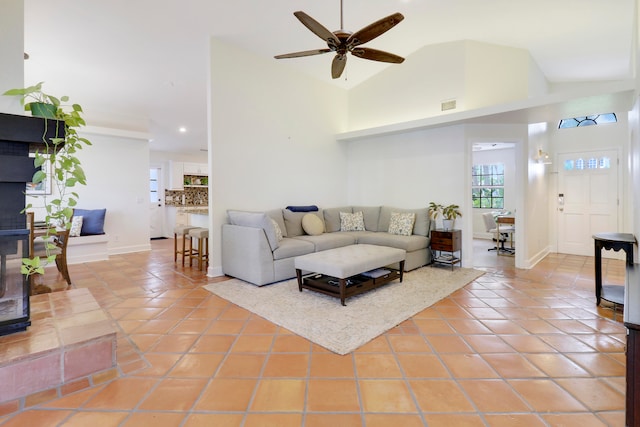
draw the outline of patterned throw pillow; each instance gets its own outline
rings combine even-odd
[[[365,231],[363,213],[364,212],[360,211],[355,213],[340,212],[340,231]]]
[[[412,233],[415,220],[415,213],[404,213],[392,212],[391,214],[389,228],[387,233],[398,235],[410,236]]]
[[[70,237],[78,237],[81,235],[81,231],[83,222],[83,216],[73,216],[72,219],[72,223],[69,234]]]
[[[284,238],[283,237],[282,231],[278,224],[274,219],[270,218],[271,221],[274,229],[277,240],[280,241]]]

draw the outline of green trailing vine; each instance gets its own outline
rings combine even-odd
[[[84,147],[92,145],[88,139],[81,137],[78,133],[79,128],[86,125],[80,104],[63,104],[69,101],[68,96],[56,97],[42,91],[43,81],[35,85],[24,88],[7,90],[3,95],[10,96],[20,96],[22,105],[35,116],[44,118],[45,127],[42,139],[44,147],[35,153],[34,166],[38,169],[31,180],[35,184],[42,183],[50,177],[54,190],[50,196],[46,194],[32,196],[42,199],[46,214],[45,219],[47,231],[45,236],[47,255],[44,260],[39,257],[23,259],[21,272],[28,276],[35,273],[44,274],[44,266],[55,261],[55,257],[50,251],[55,247],[50,238],[57,227],[64,227],[70,230],[73,211],[80,196],[72,189],[77,185],[86,185],[86,177],[76,153]],[[54,137],[47,139],[49,121],[45,119],[54,119],[56,127]],[[34,206],[30,203],[25,207],[25,211]]]

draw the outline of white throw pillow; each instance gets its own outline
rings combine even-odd
[[[324,230],[324,224],[322,220],[317,215],[309,213],[303,216],[302,221],[302,227],[306,234],[314,236],[323,234]]]
[[[354,213],[340,212],[340,231],[365,231],[363,211],[359,211]]]
[[[78,237],[81,235],[81,231],[83,222],[83,216],[73,216],[72,218],[72,222],[69,234],[70,237]]]
[[[389,228],[388,233],[396,235],[410,236],[412,233],[415,220],[415,213],[406,213],[392,212],[391,214]]]

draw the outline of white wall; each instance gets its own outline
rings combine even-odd
[[[10,89],[24,87],[24,61],[23,57],[24,53],[24,0],[0,0],[0,59],[0,94]],[[15,114],[24,114],[23,108],[19,101],[19,97],[10,97],[0,96],[0,112]]]
[[[432,201],[443,204],[459,204],[464,216],[456,221],[455,228],[463,230],[463,238],[469,228],[465,215],[470,212],[470,193],[466,193],[468,174],[465,172],[471,160],[467,161],[468,149],[465,138],[465,130],[463,126],[418,131],[368,138],[364,140],[348,142],[348,195],[348,203],[354,205],[384,205],[402,208],[425,208]],[[470,244],[463,242],[463,264],[470,264]],[[437,222],[438,229],[442,227],[441,217]]]
[[[77,188],[80,199],[78,207],[87,209],[106,208],[105,231],[109,236],[109,254],[116,254],[150,250],[149,205],[149,145],[147,136],[131,133],[130,137],[120,135],[116,136],[107,134],[85,133],[93,145],[79,152],[78,155],[87,176],[87,186]]]
[[[543,123],[528,125],[528,144],[523,151],[524,156],[523,163],[526,167],[526,182],[524,196],[522,202],[525,208],[520,213],[519,236],[525,236],[524,240],[519,242],[519,246],[525,250],[526,258],[523,263],[522,267],[531,267],[553,250],[555,235],[550,228],[550,221],[552,210],[555,206],[550,201],[556,179],[556,175],[553,170],[553,166],[541,164],[536,161],[539,150],[550,153],[550,146],[548,128],[551,124]]]
[[[544,79],[526,50],[464,40],[453,42],[426,46],[411,54],[401,65],[391,66],[349,91],[349,130],[357,130],[433,117],[445,114],[479,108],[522,99],[546,90]],[[441,112],[441,102],[453,99],[457,101],[457,109]]]
[[[110,255],[116,254],[150,250],[149,209],[149,154],[147,138],[133,133],[128,137],[119,132],[119,136],[109,135],[108,129],[97,131],[84,131],[78,132],[94,144],[81,150],[77,154],[87,178],[87,185],[73,187],[73,191],[77,192],[79,196],[78,208],[87,209],[106,208],[105,232],[109,237],[108,249]],[[37,218],[44,218],[43,199],[39,198],[27,197],[27,203],[33,203]]]
[[[220,275],[220,230],[228,209],[260,210],[278,208],[293,204],[316,204],[320,206],[337,206],[347,202],[347,157],[345,147],[336,142],[334,135],[346,128],[346,91],[294,72],[278,61],[258,57],[217,39],[211,39],[210,118],[209,163],[211,167],[210,192],[210,244],[212,252],[209,274]]]

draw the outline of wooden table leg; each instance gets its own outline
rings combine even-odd
[[[301,293],[302,291],[302,274],[300,269],[296,269],[296,274],[299,290]]]
[[[347,280],[343,278],[340,278],[339,280],[339,284],[340,294],[341,304],[344,306],[346,306],[345,302],[346,288],[346,284]]]

